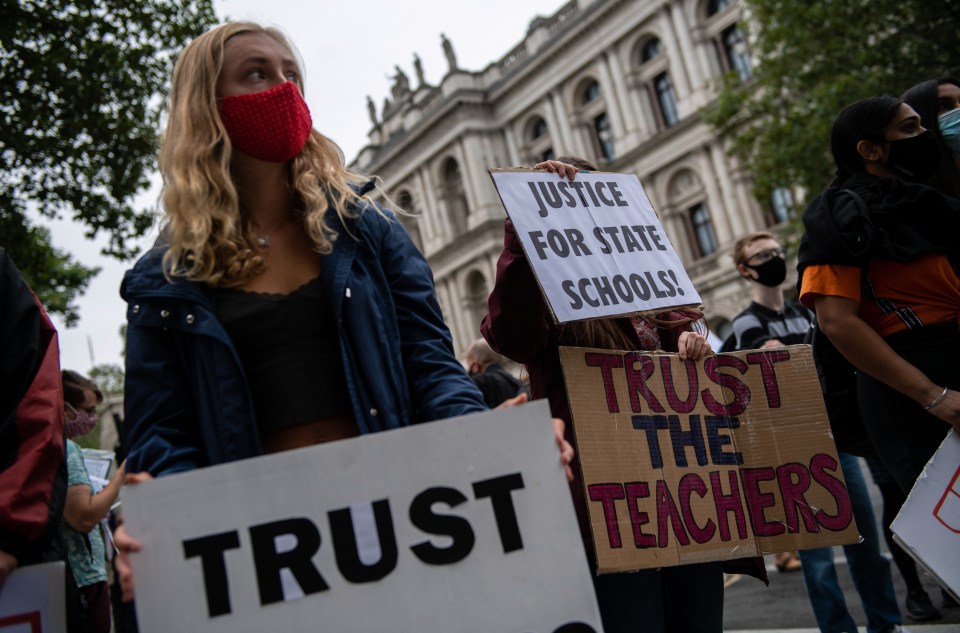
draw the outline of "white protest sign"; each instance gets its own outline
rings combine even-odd
[[[94,493],[101,491],[109,482],[108,474],[112,465],[115,454],[113,451],[108,451],[96,449],[83,448],[81,450],[85,467],[89,476]]]
[[[701,299],[683,267],[636,176],[631,174],[578,173],[574,182],[544,171],[491,170],[491,175],[507,213],[513,222],[526,254],[556,320],[560,322],[661,310],[684,306],[700,306]]]
[[[109,451],[97,449],[82,448],[81,451],[86,469],[89,476],[101,479],[108,479],[108,474],[113,462],[115,455],[114,451]]]
[[[414,631],[494,631],[524,633],[588,632],[601,630],[591,579],[545,401],[499,411],[446,420],[174,475],[123,489],[126,526],[144,546],[134,557],[138,618],[142,632],[231,632],[239,630]]]
[[[960,596],[960,435],[955,431],[951,431],[926,466],[891,527],[897,541],[936,578],[941,586],[949,589],[956,596]]]
[[[0,633],[60,633],[66,630],[64,582],[65,566],[62,561],[28,566],[15,570],[6,580],[0,593]]]

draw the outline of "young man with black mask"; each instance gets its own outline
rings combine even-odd
[[[798,303],[785,300],[780,288],[786,277],[786,265],[785,252],[773,235],[767,232],[755,232],[744,236],[736,242],[732,255],[739,274],[751,282],[753,298],[752,303],[734,319],[735,350],[766,348],[802,343],[814,316],[809,310]]]
[[[801,343],[814,317],[811,312],[797,302],[786,302],[780,288],[786,277],[786,266],[785,251],[770,232],[754,232],[744,236],[736,242],[732,255],[739,274],[751,282],[753,302],[733,320],[734,336],[734,351],[782,346]],[[798,571],[802,566],[796,552],[782,552],[775,555],[775,564],[779,571]]]

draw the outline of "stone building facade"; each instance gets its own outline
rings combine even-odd
[[[496,260],[501,250],[504,211],[487,172],[489,167],[530,166],[540,160],[566,154],[590,158],[605,171],[636,173],[704,301],[706,317],[712,331],[722,339],[729,330],[729,322],[749,301],[749,285],[738,278],[728,253],[740,234],[779,225],[789,215],[789,192],[783,192],[764,206],[752,195],[750,178],[701,118],[700,109],[710,104],[721,78],[731,71],[747,82],[754,66],[742,25],[748,16],[737,0],[570,0],[549,17],[534,18],[522,43],[477,73],[458,68],[452,45],[443,37],[449,71],[438,85],[427,85],[418,64],[416,87],[398,67],[390,98],[378,114],[371,100],[368,104],[373,125],[368,142],[351,164],[360,171],[381,176],[394,201],[414,214],[402,220],[434,270],[439,298],[459,355],[476,336],[494,280]]]

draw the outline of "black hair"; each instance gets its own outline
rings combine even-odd
[[[74,407],[78,409],[85,399],[85,391],[90,389],[94,393],[98,404],[102,403],[103,399],[102,393],[95,383],[91,380],[72,370],[62,370],[61,375],[63,389],[64,401]]]
[[[949,84],[960,87],[960,80],[952,77],[944,77],[936,79],[931,79],[918,83],[906,91],[902,96],[903,101],[912,107],[920,117],[922,126],[932,132],[937,139],[941,152],[941,160],[937,170],[926,183],[942,192],[955,197],[960,196],[960,170],[957,166],[952,152],[943,140],[939,125],[939,103],[938,90],[940,85]]]
[[[949,84],[960,87],[960,80],[950,77],[935,78],[918,83],[906,91],[901,98],[915,110],[920,117],[922,126],[933,131],[939,136],[938,112],[939,108],[938,90],[940,85]]]
[[[883,142],[885,129],[898,113],[903,101],[891,96],[878,96],[861,100],[847,106],[835,118],[831,133],[831,150],[837,169],[837,179],[834,184],[840,184],[855,174],[865,172],[863,159],[856,148],[860,141]]]

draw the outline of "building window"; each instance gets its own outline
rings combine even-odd
[[[690,222],[694,237],[694,244],[696,248],[698,257],[704,257],[717,251],[717,241],[712,224],[709,211],[704,203],[700,203],[689,209],[689,214]]]
[[[771,195],[771,205],[773,224],[780,224],[796,216],[796,210],[792,194],[789,188],[780,187],[774,190]]]
[[[661,117],[664,126],[668,128],[676,124],[679,120],[676,94],[668,74],[664,72],[654,78],[654,88]]]
[[[597,81],[590,81],[583,90],[581,100],[581,104],[584,105],[588,104],[596,100],[600,97],[600,87]]]
[[[708,17],[712,16],[722,11],[731,5],[732,5],[734,0],[712,0],[708,3],[707,14]]]
[[[412,196],[408,191],[404,190],[398,194],[396,199],[397,205],[401,211],[406,212],[406,214],[399,214],[398,217],[401,223],[407,231],[415,245],[422,252],[423,250],[418,218],[415,210]]]
[[[548,128],[544,118],[537,118],[531,126],[530,140],[538,140],[547,134]]]
[[[480,335],[480,326],[481,322],[488,311],[488,306],[487,302],[489,293],[486,280],[480,271],[475,270],[468,274],[465,286],[465,306],[469,321],[469,334],[471,342]]]
[[[460,168],[456,160],[449,157],[443,165],[442,174],[442,183],[441,196],[445,203],[450,221],[451,228],[455,236],[466,230],[469,211]]]
[[[593,118],[593,134],[596,147],[600,156],[608,161],[613,160],[615,156],[614,152],[613,135],[608,116],[604,111]]]
[[[526,143],[521,149],[522,160],[529,161],[539,162],[547,160],[552,160],[555,156],[550,137],[548,124],[542,116],[536,116],[527,122],[525,129],[524,136]]]
[[[633,85],[640,88],[647,101],[648,108],[644,108],[652,115],[652,127],[656,130],[667,129],[677,124],[680,120],[677,94],[669,72],[669,61],[666,56],[662,40],[652,34],[646,39],[641,39],[639,47],[634,53],[636,69],[632,71],[630,80]]]
[[[641,50],[641,63],[645,63],[659,57],[662,53],[662,45],[660,40],[656,38],[652,38],[645,44],[643,46]]]
[[[599,83],[592,78],[580,84],[579,97],[574,100],[578,105],[575,112],[578,123],[578,133],[592,151],[597,160],[610,161],[615,159],[614,132],[608,112],[604,94]]]
[[[734,0],[709,0],[705,5],[705,18],[703,26],[705,37],[710,40],[715,51],[716,67],[720,74],[735,73],[741,82],[751,78],[753,74],[752,60],[747,39],[744,32],[737,23],[742,17],[742,13]]]
[[[397,205],[402,211],[411,212],[414,210],[412,208],[413,204],[412,195],[408,191],[404,190],[398,194],[397,199]]]
[[[741,81],[745,81],[752,76],[752,67],[750,55],[746,39],[741,29],[736,24],[724,30],[721,35],[721,41],[728,70],[735,71]]]

